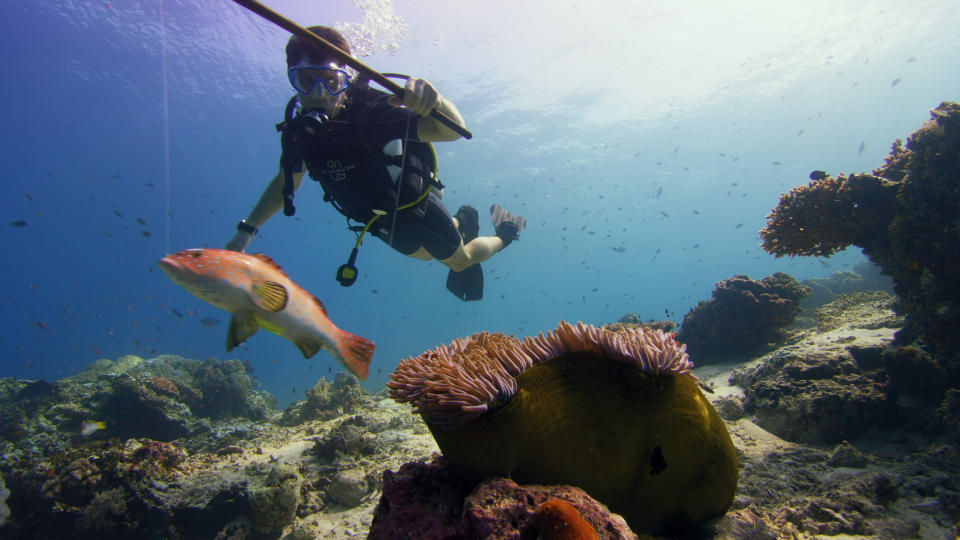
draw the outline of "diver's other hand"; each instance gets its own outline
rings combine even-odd
[[[441,97],[437,91],[429,82],[424,79],[410,77],[406,82],[403,96],[394,95],[389,98],[388,103],[394,106],[403,106],[411,110],[421,116],[428,116],[432,110],[436,108],[440,102]]]
[[[226,244],[225,249],[240,252],[245,252],[246,247],[250,244],[254,236],[253,234],[243,231],[238,231],[234,237]]]

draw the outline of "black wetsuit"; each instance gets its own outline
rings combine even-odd
[[[423,247],[437,260],[446,259],[453,255],[462,241],[449,213],[435,193],[414,206],[397,212],[395,234],[390,234],[394,222],[393,209],[416,200],[430,186],[424,178],[428,173],[433,151],[428,144],[416,139],[419,117],[407,109],[392,106],[387,102],[388,94],[364,86],[349,88],[345,107],[336,118],[313,127],[314,134],[301,138],[296,150],[303,159],[311,178],[322,185],[327,196],[335,202],[339,210],[351,219],[365,223],[374,216],[374,209],[386,212],[369,231],[401,253],[408,255]],[[405,164],[400,155],[398,141],[406,146]],[[399,174],[401,163],[405,172],[401,183],[393,179]],[[394,150],[391,157],[384,151],[391,146]],[[399,185],[399,205],[396,199]]]

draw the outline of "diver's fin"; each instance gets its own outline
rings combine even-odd
[[[230,320],[227,336],[227,351],[230,351],[256,333],[259,328],[258,320],[251,311],[235,312]]]
[[[478,212],[474,207],[467,205],[462,205],[454,216],[458,222],[458,228],[462,238],[464,245],[477,238],[479,233],[479,221]]]
[[[490,208],[491,216],[491,220],[496,234],[503,242],[503,247],[508,246],[511,242],[519,237],[519,233],[524,230],[526,222],[525,218],[513,214],[505,210],[498,205],[494,204]]]
[[[483,297],[483,272],[480,264],[475,264],[460,272],[449,271],[446,284],[448,290],[460,299],[464,301],[481,300]]]

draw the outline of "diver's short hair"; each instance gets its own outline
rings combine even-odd
[[[315,47],[309,44],[304,40],[294,35],[288,41],[286,47],[286,59],[288,67],[299,64],[304,57],[308,58],[313,64],[324,65],[332,61],[338,61],[334,56],[320,51]],[[340,32],[333,28],[325,26],[312,26],[306,29],[350,55],[351,53],[350,47],[346,39]]]

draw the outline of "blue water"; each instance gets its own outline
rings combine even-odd
[[[809,171],[858,172],[878,167],[894,139],[915,131],[942,100],[960,100],[960,10],[957,2],[801,3],[686,3],[681,9],[637,3],[460,3],[436,14],[436,2],[334,1],[320,3],[274,2],[269,4],[302,24],[332,23],[345,31],[369,66],[425,77],[458,106],[475,138],[437,144],[448,209],[470,203],[483,211],[495,202],[528,218],[522,238],[485,264],[485,300],[464,304],[444,290],[445,266],[404,258],[375,239],[367,239],[359,255],[360,280],[349,289],[333,281],[355,238],[315,185],[306,183],[297,195],[297,217],[274,216],[248,251],[268,253],[301,285],[323,301],[336,325],[378,343],[367,388],[379,389],[398,360],[481,329],[526,335],[552,329],[560,319],[602,324],[628,313],[678,320],[720,280],[740,272],[758,278],[782,270],[800,279],[826,276],[863,260],[855,248],[829,259],[775,259],[759,250],[757,232],[781,193],[807,181]],[[9,0],[0,4],[0,48],[5,54],[2,99],[2,214],[5,220],[0,376],[55,379],[78,372],[97,358],[168,353],[197,358],[241,358],[282,404],[297,398],[322,375],[341,369],[326,352],[306,361],[292,344],[263,331],[228,355],[224,349],[227,315],[184,292],[155,268],[164,253],[190,247],[223,247],[277,170],[279,139],[274,129],[291,94],[284,72],[285,33],[228,1],[68,2]],[[210,327],[199,322],[208,316],[222,321]],[[481,234],[492,234],[489,222],[481,219]]]

